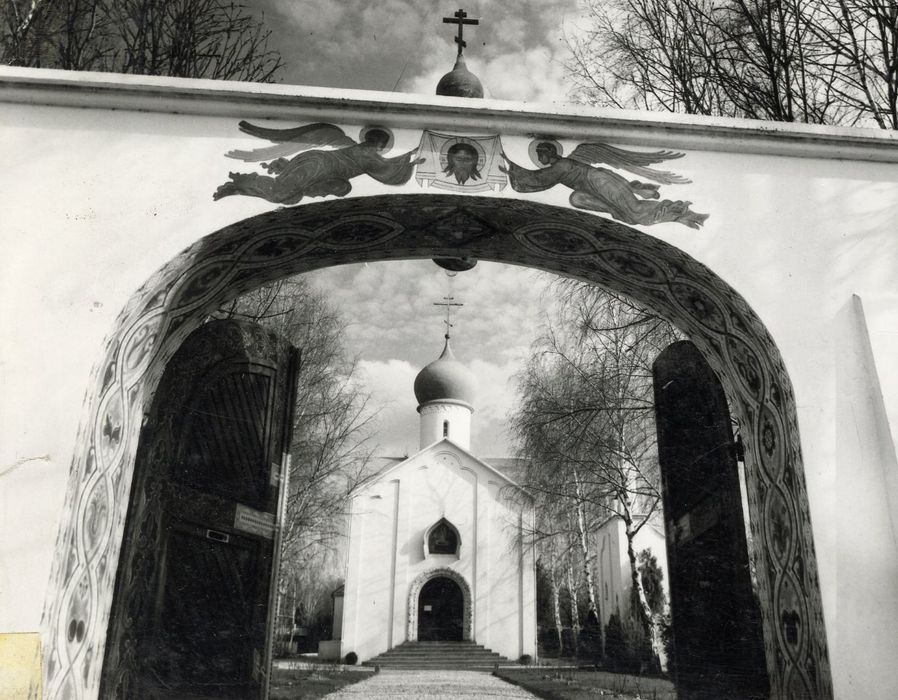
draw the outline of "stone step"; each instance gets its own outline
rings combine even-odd
[[[471,656],[492,655],[496,653],[485,649],[480,651],[472,650],[442,650],[437,652],[424,650],[412,649],[404,649],[402,650],[392,650],[387,652],[383,655],[408,655],[421,656],[454,655]]]
[[[472,642],[406,642],[378,656],[363,662],[365,666],[378,666],[385,668],[431,670],[467,670],[488,671],[493,669],[496,664],[508,664],[509,660],[495,652]]]
[[[434,661],[444,663],[486,663],[503,662],[506,660],[497,655],[495,656],[465,657],[426,657],[404,656],[385,656],[375,657],[375,661],[391,662],[395,663],[400,662],[417,663],[430,661]]]
[[[428,651],[424,649],[402,649],[398,650],[392,650],[384,653],[391,656],[402,654],[409,656],[479,656],[495,654],[496,652],[485,649],[477,650],[445,649],[438,651]]]

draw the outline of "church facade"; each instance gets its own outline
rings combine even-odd
[[[343,612],[342,655],[354,652],[362,662],[408,641],[474,641],[510,659],[536,654],[535,580],[534,554],[525,542],[532,515],[528,496],[514,482],[470,452],[471,419],[473,412],[473,379],[454,357],[447,338],[443,354],[420,372],[414,384],[420,418],[421,451],[379,473],[353,501],[349,532],[349,554]]]

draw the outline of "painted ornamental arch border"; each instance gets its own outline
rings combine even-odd
[[[131,299],[119,316],[89,387],[71,472],[44,613],[46,698],[93,698],[98,691],[140,425],[168,360],[205,315],[223,302],[267,282],[319,268],[351,262],[466,256],[533,267],[591,282],[621,292],[649,306],[680,327],[700,349],[722,381],[743,433],[751,531],[756,545],[756,567],[766,655],[773,698],[831,698],[832,689],[793,390],[778,349],[764,325],[739,294],[705,266],[673,246],[627,226],[584,212],[517,199],[456,195],[394,194],[322,202],[273,211],[238,222],[203,238],[161,268]],[[800,620],[798,637],[786,636],[782,619]]]
[[[434,578],[443,577],[447,578],[459,585],[463,595],[463,622],[462,637],[463,641],[472,641],[473,619],[473,598],[469,584],[461,574],[451,568],[439,568],[426,571],[415,578],[409,588],[407,603],[407,641],[417,641],[418,635],[418,599],[424,585]]]

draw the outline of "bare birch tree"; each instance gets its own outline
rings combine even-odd
[[[636,609],[630,611],[657,638],[653,616],[641,583],[635,538],[660,506],[659,477],[656,452],[650,364],[658,353],[679,335],[665,320],[625,299],[577,282],[562,282],[556,287],[561,293],[559,316],[536,343],[534,357],[518,379],[519,403],[511,421],[523,453],[531,463],[525,485],[537,497],[537,509],[542,502],[557,511],[569,513],[566,537],[577,547],[581,556],[589,613],[602,620],[593,577],[594,556],[590,539],[598,525],[612,516],[619,516],[624,524]],[[565,522],[554,516],[547,519],[551,523]],[[555,536],[550,527],[541,536]]]

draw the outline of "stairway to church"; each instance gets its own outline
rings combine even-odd
[[[383,668],[418,670],[456,670],[491,671],[496,664],[506,664],[511,663],[508,659],[478,644],[467,641],[459,642],[406,642],[382,654],[364,662],[365,666],[379,666]]]

